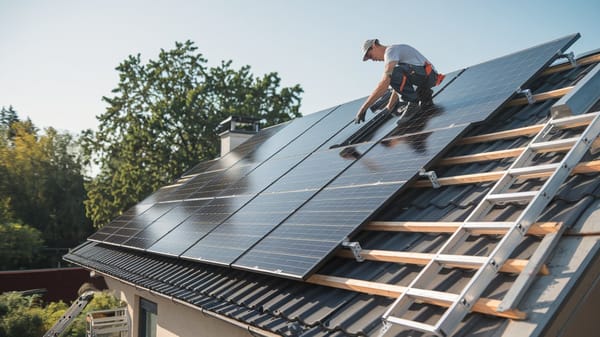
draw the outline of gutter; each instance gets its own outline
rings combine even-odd
[[[281,335],[247,324],[215,312],[207,310],[171,296],[166,295],[161,293],[135,284],[119,278],[96,270],[91,269],[80,264],[76,263],[86,269],[91,270],[103,276],[112,278],[122,283],[133,287],[138,290],[143,290],[155,295],[171,301],[171,302],[183,305],[192,309],[200,311],[202,313],[217,319],[248,331],[251,336],[255,336],[258,335],[264,337],[281,337]],[[74,263],[72,260],[68,262]]]

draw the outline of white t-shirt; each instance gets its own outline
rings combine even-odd
[[[392,45],[387,47],[385,51],[384,58],[384,64],[388,64],[390,62],[396,61],[400,63],[404,63],[414,65],[423,65],[428,61],[419,51],[412,47],[408,45],[404,44],[400,44],[396,45]]]

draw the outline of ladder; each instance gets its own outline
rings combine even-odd
[[[55,323],[53,327],[44,334],[43,337],[58,337],[66,331],[81,312],[88,304],[94,296],[95,291],[90,290],[85,292],[80,296],[77,299],[67,310],[63,316]]]
[[[406,289],[387,310],[382,317],[383,323],[379,336],[384,336],[392,326],[399,326],[443,337],[451,336],[459,324],[492,281],[501,267],[521,241],[523,236],[552,199],[575,165],[580,161],[600,132],[600,111],[595,113],[550,119],[515,160],[510,167],[463,222],[442,246]],[[432,282],[444,267],[457,265],[476,267],[477,270],[460,293],[443,292],[432,289]],[[475,230],[496,229],[505,231],[496,246],[488,256],[457,255],[457,250]],[[411,306],[421,300],[448,307],[434,325],[405,317]],[[507,202],[526,203],[525,207],[514,221],[500,222],[486,221],[486,217],[495,205]],[[536,153],[569,146],[569,150],[559,163],[543,164],[534,163]],[[538,177],[551,174],[538,191],[511,192],[511,187],[515,182]],[[588,126],[575,137],[569,138],[553,139],[554,131],[575,125]]]

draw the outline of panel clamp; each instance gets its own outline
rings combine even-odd
[[[437,174],[433,170],[431,171],[427,171],[423,168],[422,167],[419,171],[419,176],[422,177],[427,177],[431,183],[433,188],[436,189],[441,187],[441,186],[438,180]]]
[[[530,89],[521,89],[519,86],[516,91],[517,94],[523,94],[527,100],[528,104],[532,104],[535,103],[535,98],[534,98]]]
[[[571,66],[576,67],[577,65],[577,63],[575,57],[574,52],[570,51],[572,52],[560,54],[558,57],[559,58],[565,58],[570,62]]]
[[[382,326],[377,336],[379,337],[383,337],[388,331],[391,327],[391,323],[386,320],[387,319],[382,319]]]
[[[362,249],[359,242],[353,241],[352,242],[347,238],[346,237],[342,243],[342,247],[347,248],[349,248],[354,256],[355,260],[358,262],[363,262],[364,258],[361,254]]]

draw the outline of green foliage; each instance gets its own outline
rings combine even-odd
[[[12,105],[7,108],[3,107],[0,110],[0,125],[9,126],[13,123],[19,121],[19,119],[17,113],[14,109]]]
[[[62,316],[68,308],[67,304],[61,301],[57,302],[52,302],[44,307],[40,299],[39,295],[28,296],[24,296],[17,292],[7,292],[0,295],[0,337],[40,337],[53,326]],[[74,321],[70,328],[66,332],[64,336],[75,337],[84,337],[86,330],[86,316],[88,312],[122,307],[125,304],[108,292],[98,292],[78,317]]]
[[[13,292],[0,294],[0,337],[37,337],[42,336],[45,331],[43,315],[43,311],[39,306],[39,296],[23,296],[19,293]]]
[[[6,117],[0,125],[0,223],[7,224],[13,222],[24,223],[40,230],[45,243],[50,247],[71,247],[82,241],[92,230],[90,221],[86,219],[83,202],[85,195],[81,156],[77,155],[77,143],[71,135],[58,132],[52,128],[46,129],[43,134],[39,133],[31,121],[22,122],[14,117]],[[27,267],[39,267],[37,266],[27,265]]]
[[[23,266],[34,265],[40,253],[43,243],[41,231],[26,225],[14,224],[0,224],[0,270],[5,270],[18,269]]]
[[[68,309],[68,305],[61,301],[56,302],[51,302],[43,308],[39,309],[42,319],[44,323],[44,330],[47,331],[51,329],[59,320],[65,313]]]
[[[93,161],[101,168],[98,176],[87,185],[86,213],[96,228],[106,224],[123,210],[137,202],[159,187],[172,180],[200,161],[214,158],[218,153],[218,136],[215,130],[221,121],[232,115],[262,118],[264,126],[277,124],[299,116],[300,96],[302,89],[298,86],[280,88],[280,79],[275,72],[259,77],[252,76],[249,65],[233,70],[231,61],[223,62],[218,66],[208,68],[206,62],[191,41],[183,43],[176,43],[175,48],[169,51],[161,50],[157,59],[143,63],[140,56],[130,56],[116,68],[119,73],[120,82],[113,92],[114,96],[102,98],[108,105],[105,113],[98,117],[100,124],[97,132],[87,131],[83,134],[83,146],[88,159]]]

